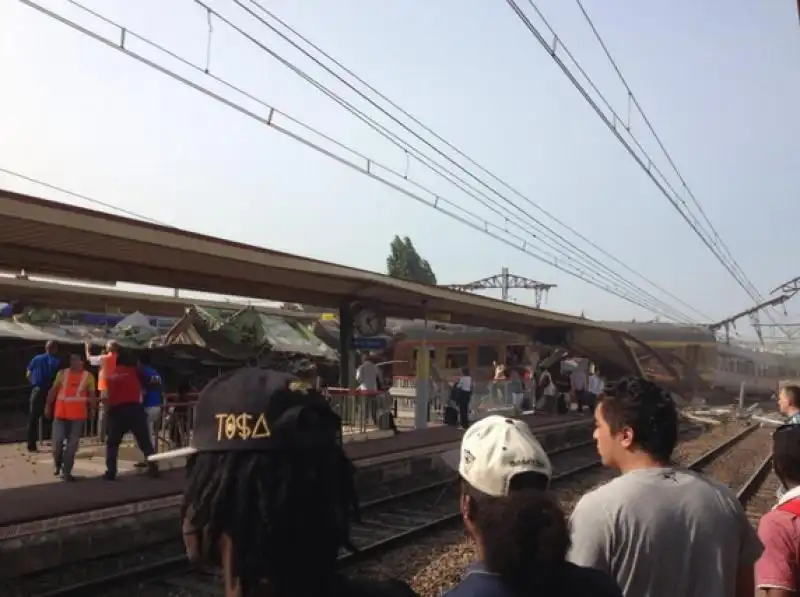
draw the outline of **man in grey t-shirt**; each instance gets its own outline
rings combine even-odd
[[[764,549],[750,525],[739,502],[731,490],[689,470],[669,466],[669,460],[677,442],[678,428],[677,410],[669,394],[647,380],[629,377],[621,382],[614,396],[604,396],[595,412],[596,425],[595,438],[603,463],[622,472],[621,476],[585,495],[576,506],[571,517],[572,543],[569,559],[578,565],[589,566],[608,573],[617,581],[626,597],[752,597],[754,593],[753,566]]]

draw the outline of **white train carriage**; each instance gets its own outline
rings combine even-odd
[[[712,382],[712,387],[738,393],[741,383],[745,384],[748,395],[759,395],[768,396],[776,391],[780,383],[789,379],[800,378],[800,356],[771,351],[755,349],[733,344],[719,343],[717,347],[717,363]]]

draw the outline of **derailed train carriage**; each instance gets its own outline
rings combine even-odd
[[[413,376],[415,363],[424,338],[432,362],[445,378],[457,377],[462,367],[469,367],[472,377],[479,382],[492,379],[495,363],[525,366],[538,363],[541,359],[553,356],[554,347],[562,347],[559,358],[576,357],[583,362],[590,361],[599,366],[608,381],[631,373],[637,369],[631,353],[651,356],[660,368],[665,385],[680,393],[685,390],[675,369],[663,358],[633,338],[622,335],[609,334],[607,330],[582,330],[572,335],[568,329],[540,333],[524,334],[468,326],[429,322],[426,327],[423,321],[396,321],[391,324],[392,341],[387,358],[407,362],[393,371],[394,376]],[[551,372],[559,372],[551,367]]]
[[[696,389],[701,393],[734,395],[738,393],[743,382],[748,395],[756,397],[771,395],[782,381],[800,377],[800,356],[752,348],[719,341],[714,333],[704,326],[692,326],[661,323],[609,322],[609,324],[624,330],[668,357],[675,368],[679,369],[682,375],[689,376],[696,375],[702,383]],[[649,372],[658,378],[658,372],[654,369]]]
[[[648,376],[672,389],[710,398],[736,395],[744,382],[748,396],[766,397],[773,393],[781,381],[792,378],[800,378],[800,360],[797,356],[751,349],[721,342],[706,326],[693,326],[664,323],[616,322],[600,322],[604,325],[626,332],[647,346],[624,340],[637,356],[640,364]],[[461,367],[468,366],[477,380],[491,378],[494,362],[527,361],[542,348],[525,335],[474,327],[429,323],[427,329],[418,321],[398,321],[392,326],[393,336],[389,358],[414,363],[424,335],[433,364],[446,375],[456,375]],[[394,375],[413,375],[412,366],[407,366],[407,370],[396,370]],[[606,375],[613,379],[615,372],[605,371]]]

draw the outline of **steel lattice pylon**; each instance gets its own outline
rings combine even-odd
[[[507,268],[503,268],[501,273],[464,284],[443,285],[443,287],[464,292],[492,289],[499,289],[503,292],[501,298],[504,300],[509,300],[509,290],[514,289],[519,289],[534,290],[535,307],[541,307],[542,302],[549,290],[557,286],[554,284],[547,284],[528,278],[509,273]]]

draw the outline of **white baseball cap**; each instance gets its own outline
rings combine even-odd
[[[458,472],[461,477],[472,487],[489,496],[499,497],[508,496],[512,478],[517,474],[529,472],[541,474],[549,480],[552,476],[552,466],[547,454],[527,424],[523,421],[492,414],[476,422],[470,426],[463,436],[460,449],[450,451],[442,455],[444,462]]]

